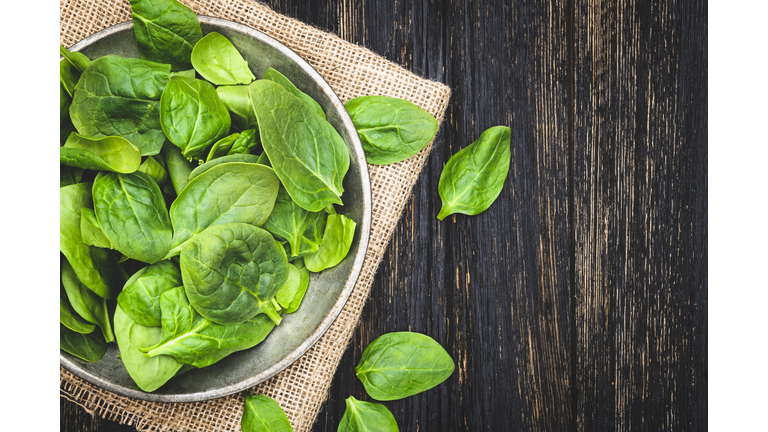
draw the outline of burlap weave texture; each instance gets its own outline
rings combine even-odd
[[[391,236],[431,148],[431,143],[423,151],[404,162],[387,166],[369,166],[372,196],[372,224],[368,250],[358,282],[339,316],[324,336],[302,357],[281,373],[249,391],[275,398],[285,411],[295,431],[306,432],[310,429],[327,394],[334,373],[356,327],[376,271]],[[276,13],[267,7],[249,0],[181,0],[198,14],[219,17],[250,26],[273,37],[303,57],[329,84],[343,102],[361,95],[383,95],[406,99],[420,106],[442,122],[450,94],[448,86],[418,77],[368,50],[345,41],[336,36]],[[94,414],[134,426],[141,431],[239,431],[243,400],[237,395],[200,403],[154,403],[119,396],[85,382],[61,368],[60,379],[60,394]],[[60,44],[69,46],[102,29],[131,19],[130,6],[127,0],[60,0]]]

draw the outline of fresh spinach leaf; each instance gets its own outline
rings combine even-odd
[[[125,313],[129,315],[133,321],[145,326],[161,326],[160,294],[183,284],[179,267],[170,260],[164,260],[143,268],[134,274],[126,283],[122,291],[117,297],[117,301]]]
[[[241,135],[238,133],[234,133],[230,135],[220,139],[212,146],[206,159],[206,162],[209,162],[214,159],[223,156],[227,155],[233,144],[239,137]]]
[[[255,154],[261,150],[260,142],[258,138],[258,132],[254,129],[249,129],[242,131],[236,141],[232,145],[227,155],[240,154]]]
[[[235,129],[240,130],[254,129],[258,132],[258,125],[256,116],[250,104],[248,85],[236,85],[234,86],[220,86],[216,88],[217,94],[222,102],[231,114],[232,125]]]
[[[320,104],[311,97],[297,88],[290,80],[278,71],[270,67],[266,71],[263,76],[263,79],[274,81],[299,98],[309,106],[312,110],[325,119],[326,116]]]
[[[359,364],[355,369],[356,374],[363,384],[368,394],[375,399],[385,401],[401,399],[430,389],[445,381],[452,373],[455,367],[454,362],[442,346],[426,335],[409,332],[396,332],[382,335],[367,346],[363,353]]]
[[[202,317],[190,304],[182,286],[163,293],[160,297],[160,305],[162,313],[162,338],[157,344],[144,346],[143,350],[149,356],[168,355],[180,362],[198,367],[204,367],[213,364],[232,353],[253,347],[265,339],[275,325],[267,316],[262,314],[240,324],[230,325],[220,325]]]
[[[325,269],[333,267],[339,264],[348,253],[354,238],[356,223],[352,220],[343,215],[336,214],[332,214],[327,217],[322,243],[319,246],[317,252],[308,255],[304,257],[304,261],[307,268],[313,272],[319,272]]]
[[[350,163],[348,150],[343,140],[331,124],[309,108],[306,104],[280,85],[268,80],[257,80],[249,86],[249,96],[258,121],[261,142],[277,175],[289,194],[299,206],[310,211],[320,211],[329,204],[342,204],[341,197],[343,190],[342,182]]]
[[[71,52],[66,48],[60,45],[60,55],[66,60],[81,73],[84,72],[91,63],[91,61],[88,57],[83,54],[79,52]]]
[[[60,348],[66,352],[79,358],[89,362],[95,362],[102,358],[105,353],[107,348],[107,344],[101,335],[95,332],[87,334],[84,334],[73,331],[62,324],[60,326]]]
[[[81,75],[80,71],[79,71],[70,63],[65,59],[60,61],[60,82],[64,89],[70,97],[73,95],[76,85]]]
[[[420,151],[433,139],[437,132],[438,126],[437,120],[430,114],[416,105],[403,99],[381,96],[362,96],[348,101],[345,106],[358,132],[359,137],[366,155],[367,162],[376,165],[386,165],[406,160]]]
[[[230,223],[212,226],[193,237],[181,250],[180,263],[185,290],[190,303],[202,316],[218,324],[225,325],[239,324],[265,312],[276,325],[280,323],[281,319],[272,300],[289,276],[289,265],[284,250],[267,231],[247,223]]]
[[[175,72],[192,68],[190,57],[194,46],[203,37],[201,27],[196,15],[191,9],[175,0],[131,0],[133,24],[137,45],[143,59],[159,63],[170,64]]]
[[[86,245],[109,249],[114,249],[110,241],[104,234],[99,224],[93,209],[85,207],[81,209],[81,232],[82,240]]]
[[[274,208],[263,227],[277,238],[287,241],[289,245],[289,258],[298,257],[316,252],[322,241],[322,237],[318,238],[312,234],[317,234],[317,226],[324,223],[326,215],[322,212],[310,212],[297,205],[287,192],[284,187],[280,186]]]
[[[170,141],[181,149],[184,157],[197,157],[204,154],[207,148],[227,134],[231,124],[229,113],[219,98],[214,87],[206,81],[181,77],[173,77],[167,84],[160,100],[160,117],[162,128]]]
[[[67,129],[71,123],[69,112],[69,110],[72,100],[71,95],[67,91],[64,84],[60,82],[60,130],[61,130],[60,134],[64,134],[65,129]],[[64,141],[69,135],[68,133],[64,138]]]
[[[147,157],[145,161],[139,166],[138,171],[148,175],[161,187],[168,179],[168,173],[161,162],[163,160],[162,156],[158,154],[158,155]]]
[[[179,148],[168,141],[165,142],[167,143],[163,145],[162,153],[164,157],[173,188],[175,191],[176,195],[179,195],[186,185],[188,183],[190,174],[194,168],[194,164],[185,158],[182,154]]]
[[[241,426],[242,432],[291,432],[293,431],[285,413],[275,400],[265,395],[244,395],[245,404],[241,422]]]
[[[234,46],[225,36],[215,32],[211,32],[197,42],[191,54],[191,62],[197,72],[207,80],[218,86],[224,85],[250,84],[255,78],[247,63]]]
[[[297,267],[289,263],[288,266],[289,270],[288,277],[283,285],[279,290],[275,296],[275,299],[281,307],[281,310],[285,309],[290,306],[291,302],[298,291],[301,283],[301,275]]]
[[[189,176],[190,181],[205,172],[216,166],[226,163],[240,162],[254,164],[258,163],[259,157],[255,155],[245,154],[237,154],[235,155],[230,155],[222,156],[208,162],[202,164],[193,169]]]
[[[106,342],[108,343],[114,341],[114,336],[105,299],[99,296],[81,283],[68,261],[65,258],[61,263],[61,281],[71,305],[74,310],[84,319],[89,322],[99,326]]]
[[[142,326],[131,319],[118,304],[114,315],[115,333],[121,359],[131,377],[140,389],[146,392],[151,392],[158,389],[170,379],[176,375],[183,365],[171,357],[162,355],[151,357],[146,356],[140,349],[141,347],[154,345],[161,339],[162,329],[158,327]]]
[[[149,263],[159,262],[169,251],[173,233],[169,216],[160,188],[150,176],[140,172],[135,172],[130,174],[102,173],[96,179],[93,185],[94,208],[100,227],[115,249],[130,258]]]
[[[72,307],[63,285],[61,285],[60,294],[60,323],[69,329],[75,332],[85,334],[93,332],[96,326],[94,324],[87,321],[78,314]]]
[[[236,222],[246,223],[260,226],[264,224],[272,210],[277,196],[279,181],[270,167],[248,163],[225,163],[214,166],[196,177],[192,178],[170,207],[170,214],[174,230],[173,245],[168,257],[178,254],[185,243],[210,226]]]
[[[82,169],[61,165],[60,168],[60,187],[72,185],[78,183],[82,180],[83,173]]]
[[[383,404],[360,401],[350,396],[346,401],[346,409],[338,427],[338,432],[368,432],[372,431],[381,432],[398,432],[399,428],[393,415]]]
[[[124,138],[118,136],[98,137],[86,137],[73,132],[69,137],[63,147],[60,148],[60,164],[84,169],[109,171],[121,173],[130,173],[139,169],[141,162],[140,150]]]
[[[510,147],[511,135],[510,128],[503,126],[491,127],[483,132],[477,140],[451,157],[445,166],[441,174],[438,187],[439,194],[442,201],[442,207],[437,217],[440,221],[452,213],[461,213],[469,215],[476,215],[487,209],[496,200],[502,189],[510,167],[511,152]]]
[[[169,78],[172,78],[177,76],[191,79],[196,78],[196,73],[194,69],[190,69],[188,70],[172,72],[170,73]]]
[[[138,148],[143,156],[157,154],[166,138],[160,124],[160,98],[168,81],[170,66],[138,59],[124,58],[114,55],[108,55],[94,60],[82,74],[74,93],[73,101],[70,110],[71,119],[78,132],[84,136],[100,137],[107,136],[119,136],[125,138]]]
[[[307,290],[309,283],[309,271],[304,264],[304,260],[296,260],[293,264],[299,271],[299,286],[290,302],[282,312],[287,314],[295,312],[299,307]]]

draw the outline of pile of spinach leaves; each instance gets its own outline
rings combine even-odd
[[[312,273],[338,265],[350,251],[357,223],[334,210],[334,204],[342,205],[343,180],[351,162],[347,146],[326,117],[321,105],[271,67],[260,80],[226,36],[213,32],[204,36],[195,12],[175,0],[131,0],[136,40],[141,59],[109,55],[94,59],[61,47],[60,78],[61,134],[60,213],[61,286],[60,293],[61,349],[88,362],[100,360],[109,343],[116,342],[125,367],[140,389],[150,392],[187,370],[209,366],[230,354],[261,343],[286,314],[299,309]]]

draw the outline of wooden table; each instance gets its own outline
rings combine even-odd
[[[403,431],[707,430],[707,2],[603,1],[337,1],[268,0],[275,10],[340,35],[424,76],[448,84],[454,91],[432,153],[380,267],[360,325],[342,361],[314,431],[336,431],[347,396],[366,396],[353,371],[365,346],[382,333],[407,330],[426,333],[442,343],[458,364],[453,376],[438,388],[388,404]],[[443,166],[450,156],[473,141],[484,129],[503,124],[512,129],[512,166],[500,198],[484,214],[436,219],[440,204],[436,186]],[[136,429],[88,415],[80,407],[61,399],[61,431],[128,432]]]

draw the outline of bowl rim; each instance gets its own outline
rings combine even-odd
[[[126,388],[103,379],[83,369],[60,353],[60,365],[76,376],[94,385],[122,396],[154,402],[200,402],[228,396],[260,384],[286,369],[308,351],[326,332],[338,317],[350,296],[359,278],[368,248],[371,225],[372,201],[369,172],[364,152],[354,125],[339,97],[317,71],[295,52],[267,34],[248,26],[221,18],[202,15],[196,15],[200,23],[219,26],[242,33],[259,40],[285,55],[313,79],[340,114],[341,119],[351,141],[352,149],[350,156],[358,161],[362,183],[363,197],[363,207],[359,245],[350,272],[343,289],[330,310],[307,339],[277,363],[251,378],[216,389],[180,395],[152,393]],[[73,52],[78,51],[106,37],[133,27],[132,20],[108,27],[81,40],[68,49]]]

